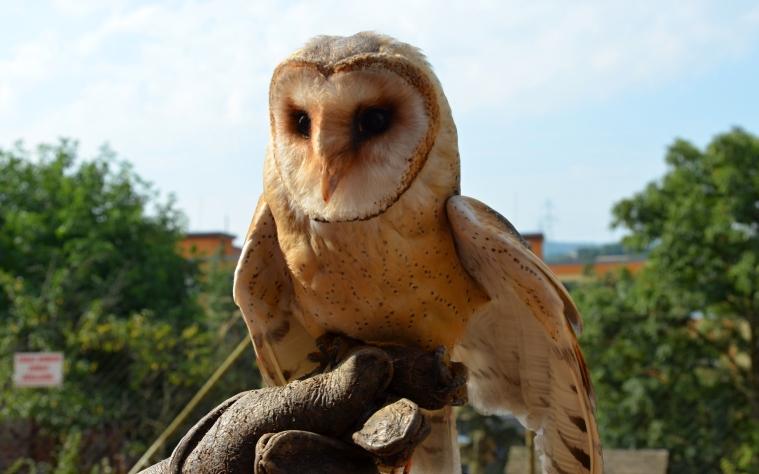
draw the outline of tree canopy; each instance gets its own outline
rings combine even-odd
[[[245,333],[231,298],[231,270],[212,261],[200,266],[176,253],[185,222],[171,199],[164,199],[106,147],[91,160],[81,160],[76,142],[62,141],[30,152],[20,146],[0,152],[0,381],[0,446],[25,441],[23,456],[53,463],[55,455],[80,471],[97,470],[102,457],[119,470],[128,467]],[[714,138],[703,150],[684,140],[676,140],[666,153],[666,174],[613,207],[614,224],[629,231],[623,242],[630,251],[647,251],[648,262],[640,274],[622,273],[592,280],[573,291],[586,323],[581,341],[596,389],[600,430],[606,447],[670,449],[670,473],[759,473],[759,138],[738,128]],[[497,473],[506,455],[497,443],[514,443],[514,431],[501,420],[476,417],[465,411],[459,421],[463,437],[469,440],[463,455],[473,469]],[[66,383],[60,390],[16,389],[9,384],[13,351],[62,350],[66,356]],[[199,411],[228,396],[257,384],[251,353]]]
[[[651,250],[644,270],[634,278],[629,273],[596,281],[574,292],[587,323],[583,341],[598,394],[601,433],[609,447],[663,447],[671,450],[671,472],[759,472],[759,138],[739,129],[718,136],[702,151],[685,140],[677,140],[666,153],[667,173],[637,194],[614,205],[614,224],[630,231],[623,243],[634,250]]]
[[[76,142],[63,140],[55,145],[42,145],[33,154],[20,146],[0,153],[0,381],[0,444],[18,443],[25,457],[52,462],[57,449],[70,433],[83,444],[80,472],[102,458],[126,468],[178,411],[242,335],[242,324],[237,331],[228,332],[231,313],[231,268],[222,273],[213,266],[202,273],[196,263],[178,254],[177,243],[184,233],[184,219],[171,199],[161,199],[155,190],[106,147],[92,159],[80,160]],[[17,389],[11,386],[12,353],[49,350],[65,352],[65,385],[59,389]],[[235,376],[239,384],[222,391],[220,399],[257,384],[250,357],[246,367],[250,377]]]

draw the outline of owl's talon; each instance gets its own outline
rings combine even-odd
[[[450,361],[449,353],[445,347],[440,346],[432,351],[425,351],[417,347],[384,344],[379,346],[389,354],[393,362],[394,375],[389,390],[398,397],[404,397],[414,401],[421,407],[430,410],[438,409],[450,405],[463,405],[467,400],[467,369],[462,363]],[[341,334],[333,333],[326,333],[315,340],[319,351],[309,354],[309,358],[320,365],[308,376],[332,370],[355,348],[367,345],[360,341]]]
[[[392,346],[381,347],[393,358],[394,374],[391,384],[391,391],[399,395],[413,400],[421,407],[427,409],[438,409],[448,405],[461,405],[467,402],[466,384],[467,380],[467,369],[463,364],[456,362],[451,362],[448,351],[441,346],[430,353],[414,347]]]
[[[447,365],[450,361],[450,357],[449,357],[447,349],[443,346],[437,346],[433,352],[433,353],[438,360],[439,360],[441,364]]]
[[[442,398],[448,400],[448,405],[459,406],[464,404],[468,401],[466,384],[468,376],[467,368],[461,363],[451,361],[449,354],[445,347],[440,346],[433,351],[437,362],[439,385],[438,395]]]
[[[316,345],[320,352],[309,353],[309,358],[315,362],[319,363],[319,367],[313,372],[318,373],[322,373],[333,369],[356,347],[364,345],[362,342],[344,335],[336,333],[326,333],[316,338]]]

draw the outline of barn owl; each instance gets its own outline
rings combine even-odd
[[[369,343],[401,343],[432,350],[441,346],[469,368],[468,399],[481,413],[513,414],[536,434],[544,473],[602,473],[602,462],[591,383],[576,337],[582,321],[566,290],[506,219],[480,201],[460,195],[460,168],[456,128],[443,89],[424,56],[416,48],[383,35],[365,32],[348,37],[318,36],[281,63],[273,73],[269,92],[270,140],[264,165],[264,190],[256,208],[235,273],[234,296],[248,326],[265,383],[279,385],[314,371],[315,338],[332,331]],[[444,474],[461,472],[454,419],[450,407],[430,415],[432,432],[412,457],[411,468],[413,473]]]

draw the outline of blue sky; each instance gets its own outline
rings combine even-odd
[[[30,146],[65,136],[79,139],[85,156],[106,142],[164,193],[175,193],[194,230],[227,230],[242,235],[261,189],[261,166],[268,135],[266,101],[270,73],[281,59],[315,34],[348,34],[369,29],[384,32],[423,48],[442,82],[459,128],[464,194],[479,198],[506,215],[523,231],[546,230],[552,240],[609,241],[621,235],[609,229],[611,205],[664,173],[663,156],[667,146],[678,136],[704,146],[712,136],[738,125],[759,134],[759,5],[754,2],[591,2],[467,1],[450,7],[431,1],[337,2],[235,2],[146,2],[78,0],[23,2],[0,0],[3,26],[0,36],[0,147],[22,139]]]

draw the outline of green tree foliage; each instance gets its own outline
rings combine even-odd
[[[615,224],[631,231],[623,242],[634,250],[650,249],[647,265],[634,279],[628,273],[590,283],[574,292],[587,324],[582,340],[598,393],[600,430],[608,447],[659,447],[671,449],[671,473],[759,472],[759,138],[738,129],[716,137],[704,151],[680,139],[669,148],[666,158],[668,168],[664,177],[614,207]]]
[[[76,143],[63,141],[58,146],[39,146],[35,162],[23,148],[0,153],[0,268],[25,282],[25,289],[34,294],[49,293],[51,287],[60,288],[67,297],[58,296],[58,311],[74,313],[98,299],[104,311],[122,317],[144,310],[162,314],[165,318],[182,323],[197,314],[191,294],[195,270],[174,249],[181,234],[182,220],[172,201],[160,202],[154,190],[134,173],[126,163],[118,162],[108,149],[104,148],[94,160],[78,164]]]
[[[162,201],[155,190],[105,147],[93,160],[80,161],[76,143],[64,140],[57,144],[40,146],[34,155],[20,146],[10,150],[0,150],[0,385],[0,443],[19,443],[25,456],[54,464],[53,452],[70,452],[63,441],[75,436],[85,451],[69,458],[87,468],[104,457],[123,470],[176,414],[218,363],[239,340],[238,334],[220,328],[227,322],[231,306],[231,269],[203,278],[197,264],[181,257],[176,246],[183,233],[183,218],[170,199]],[[16,389],[10,384],[13,352],[59,350],[65,353],[65,385],[59,389]],[[238,375],[238,384],[208,403],[216,402],[256,383],[255,378]],[[244,370],[252,372],[250,357]]]
[[[233,270],[237,260],[219,253],[211,256],[200,256],[193,260],[199,263],[200,272],[198,301],[203,311],[206,331],[212,342],[211,351],[209,355],[214,369],[225,359],[242,340],[249,340],[248,330],[232,297],[233,291]],[[255,364],[255,354],[251,343],[246,351],[230,368],[188,418],[184,426],[178,430],[171,446],[199,419],[214,407],[231,396],[242,391],[258,388],[262,385],[259,372]]]

